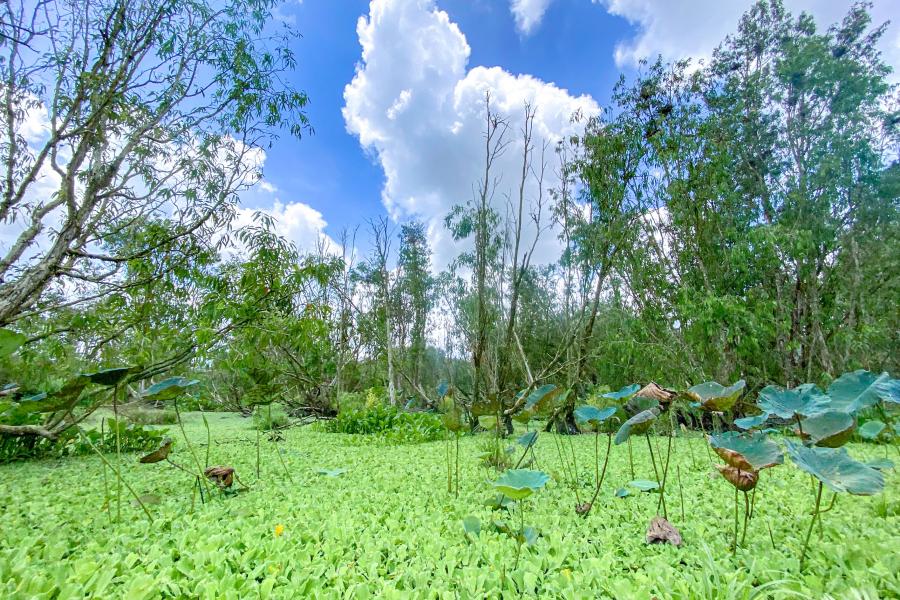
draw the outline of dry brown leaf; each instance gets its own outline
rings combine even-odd
[[[677,547],[682,544],[682,538],[680,532],[672,524],[662,517],[656,516],[651,521],[646,534],[646,541],[648,544],[659,543],[668,543]]]
[[[732,466],[720,465],[715,466],[726,480],[727,480],[739,490],[744,492],[752,490],[758,484],[759,475],[758,471],[738,469]]]

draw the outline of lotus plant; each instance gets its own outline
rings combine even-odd
[[[512,469],[506,471],[495,481],[491,485],[498,491],[517,503],[520,515],[520,526],[518,532],[512,532],[517,543],[516,557],[514,569],[517,567],[523,543],[533,544],[537,537],[537,532],[533,527],[526,528],[524,522],[524,505],[523,500],[543,488],[549,480],[549,476],[541,471],[522,469]]]
[[[744,433],[730,431],[708,437],[710,445],[718,456],[728,464],[716,466],[723,477],[735,487],[734,506],[734,535],[732,549],[735,553],[738,546],[738,492],[744,492],[744,522],[740,545],[743,545],[746,535],[748,522],[752,513],[748,493],[757,487],[760,471],[783,463],[783,455],[779,447],[762,432]]]
[[[591,500],[577,506],[575,511],[584,517],[589,513],[600,491],[606,472],[612,444],[612,432],[607,433],[608,442],[602,472],[599,465],[599,439],[601,427],[606,420],[614,416],[616,412],[616,407],[609,407],[601,409],[588,405],[583,405],[574,410],[575,421],[582,425],[587,425],[594,429],[595,453],[595,489]]]

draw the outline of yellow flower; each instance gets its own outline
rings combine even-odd
[[[561,572],[563,576],[567,579],[571,579],[571,570],[567,568],[563,568]]]
[[[275,526],[274,532],[276,537],[278,537],[282,535],[284,531],[284,526],[280,524],[279,524]]]

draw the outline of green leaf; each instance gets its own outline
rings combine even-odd
[[[887,379],[879,379],[874,386],[874,392],[883,402],[896,404],[900,404],[900,379],[889,378]]]
[[[495,481],[490,483],[499,491],[513,500],[519,500],[526,497],[539,490],[549,481],[549,477],[545,472],[525,469],[512,469],[506,471]]]
[[[462,520],[463,528],[466,535],[472,537],[479,537],[481,530],[481,523],[477,516],[469,515]]]
[[[808,418],[802,421],[803,436],[810,444],[822,447],[837,448],[849,441],[856,426],[854,418],[848,413],[837,411],[827,411]]]
[[[881,383],[887,383],[891,380],[887,372],[877,375],[865,370],[859,370],[845,373],[831,383],[827,391],[828,395],[831,399],[831,409],[854,414],[863,409],[875,405],[880,398],[879,393]]]
[[[631,495],[631,493],[628,489],[624,488],[619,488],[615,491],[614,495],[619,498],[623,498],[627,497]]]
[[[105,386],[115,386],[131,373],[136,372],[136,367],[119,367],[115,368],[104,369],[90,374],[84,375],[93,383]]]
[[[40,413],[48,413],[71,410],[81,397],[81,394],[89,382],[89,378],[82,376],[76,376],[64,384],[58,391],[47,393],[42,393],[23,398],[19,402],[13,403],[3,411],[5,417],[15,419],[29,414]]]
[[[649,492],[654,491],[659,489],[659,483],[655,481],[643,479],[629,481],[629,485],[641,491],[645,492]]]
[[[887,458],[880,458],[864,463],[868,466],[872,468],[880,471],[892,469],[894,468],[894,462]]]
[[[517,439],[517,443],[522,446],[527,448],[531,446],[535,443],[538,436],[538,431],[532,431],[526,433],[522,435]]]
[[[10,355],[23,345],[28,339],[25,335],[21,334],[5,328],[0,328],[0,359],[4,358]]]
[[[829,448],[807,447],[787,441],[786,448],[789,455],[798,468],[812,475],[834,492],[845,492],[856,495],[873,495],[882,491],[884,486],[884,477],[879,471],[857,461],[850,457],[844,448],[833,449]]]
[[[601,397],[620,401],[628,399],[640,390],[641,386],[638,384],[632,384],[622,388],[618,391],[605,393]]]
[[[775,466],[783,463],[784,457],[778,445],[761,432],[743,433],[730,431],[708,437],[710,445],[721,458],[731,466],[742,470],[755,471]]]
[[[595,428],[600,426],[602,422],[608,419],[616,413],[616,407],[609,407],[601,409],[590,405],[584,405],[575,409],[574,414],[575,420],[580,424],[588,424]]]
[[[812,416],[828,409],[829,398],[815,384],[803,384],[790,390],[779,386],[768,386],[761,390],[756,405],[763,411],[784,419],[793,419],[796,415],[805,416]]]
[[[660,402],[654,398],[638,396],[632,396],[627,402],[624,407],[626,412],[632,416],[645,410],[648,410],[660,407]]]
[[[858,428],[858,432],[861,437],[867,440],[874,440],[878,438],[881,433],[885,431],[887,427],[885,423],[878,420],[873,420],[867,422]]]
[[[614,440],[616,445],[626,442],[631,435],[639,435],[648,431],[657,417],[658,412],[652,409],[643,411],[632,417],[622,424],[617,433]]]
[[[747,430],[764,425],[770,416],[766,411],[760,414],[741,418],[734,420],[734,425],[742,429]]]
[[[534,545],[538,539],[540,534],[538,530],[531,526],[525,526],[520,535],[518,539],[520,543],[524,543],[529,546]]]
[[[699,403],[704,410],[720,412],[731,409],[745,389],[746,385],[745,380],[739,380],[730,386],[726,387],[714,381],[705,382],[692,387],[687,390],[687,395]]]
[[[538,412],[547,408],[547,403],[551,401],[559,392],[560,388],[553,384],[544,384],[531,392],[525,402],[524,409],[530,412]]]
[[[505,509],[507,510],[516,503],[513,500],[503,494],[496,494],[484,502],[484,505],[489,507],[493,510]]]
[[[174,399],[187,391],[187,389],[199,383],[197,380],[189,380],[183,377],[172,377],[155,384],[151,386],[144,392],[143,397],[157,401],[165,401]]]
[[[347,472],[347,469],[341,468],[332,469],[322,468],[318,468],[315,472],[319,475],[330,477],[337,477]]]

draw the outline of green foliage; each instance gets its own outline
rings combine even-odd
[[[340,433],[373,436],[392,444],[419,443],[442,439],[445,431],[440,415],[424,412],[407,412],[391,406],[377,404],[369,408],[342,411],[335,419],[325,422],[325,430],[332,433]]]
[[[783,463],[783,454],[778,445],[772,441],[764,434],[759,432],[749,433],[741,433],[728,431],[717,435],[710,436],[709,441],[710,445],[722,459],[726,461],[729,465],[739,469],[757,471]]]
[[[867,496],[877,494],[883,490],[885,482],[881,472],[851,458],[845,449],[817,448],[809,448],[786,441],[787,452],[796,466],[812,475],[835,493],[845,492],[850,494]]]
[[[283,428],[290,423],[290,418],[283,405],[276,403],[269,404],[271,405],[257,407],[254,412],[253,417],[253,428],[260,431],[268,431]]]
[[[169,425],[177,423],[177,413],[173,410],[138,407],[121,411],[127,419],[136,424],[145,425]]]

